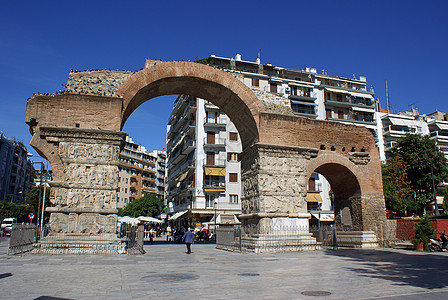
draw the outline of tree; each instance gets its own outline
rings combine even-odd
[[[431,226],[431,222],[426,214],[424,217],[420,218],[420,219],[419,223],[414,222],[415,227],[414,228],[415,232],[415,236],[412,240],[413,243],[423,243],[424,249],[424,250],[428,250],[428,242],[430,238],[434,236],[434,230]]]
[[[125,206],[124,208],[119,210],[119,216],[129,216],[133,217],[144,216],[148,216],[155,217],[161,213],[163,206],[163,200],[154,194],[150,194],[142,197],[133,201]]]
[[[397,144],[392,148],[392,152],[391,159],[402,159],[407,177],[415,194],[415,203],[421,214],[427,204],[434,200],[433,189],[433,184],[431,172],[431,167],[434,175],[434,183],[436,187],[440,183],[448,180],[448,170],[446,158],[443,153],[436,146],[435,142],[430,139],[428,135],[423,136],[416,134],[407,134],[402,138],[397,140]]]
[[[6,202],[2,203],[3,216],[8,217],[12,217],[17,218],[19,223],[24,222],[29,222],[28,215],[29,213],[33,213],[36,215],[32,222],[37,222],[38,204],[41,199],[39,199],[39,187],[33,185],[26,194],[24,199],[24,203],[20,203]],[[50,188],[47,188],[46,195],[46,206],[49,206],[50,204],[49,200]],[[49,218],[48,214],[44,215],[44,220]]]
[[[416,204],[413,198],[414,193],[411,186],[411,182],[408,180],[405,167],[403,161],[399,156],[388,161],[387,164],[382,166],[383,191],[387,208],[405,215],[408,208],[415,208]]]
[[[448,214],[448,191],[445,187],[444,194],[443,205],[443,209],[445,214]]]

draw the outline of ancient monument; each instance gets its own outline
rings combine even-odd
[[[282,103],[283,99],[247,88],[238,76],[203,64],[187,62],[167,62],[147,60],[144,69],[137,72],[125,71],[93,71],[71,72],[64,92],[47,95],[35,95],[28,100],[26,118],[32,137],[30,144],[44,157],[50,161],[54,176],[52,184],[51,201],[54,206],[47,209],[50,213],[50,235],[41,241],[37,253],[121,253],[123,247],[114,234],[117,218],[116,195],[120,146],[125,135],[121,130],[129,116],[144,102],[161,95],[185,94],[206,99],[218,106],[228,115],[239,131],[243,145],[242,162],[242,210],[243,248],[254,252],[313,249],[315,241],[310,234],[298,233],[294,241],[283,240],[280,234],[271,235],[279,226],[307,226],[309,215],[306,208],[307,181],[314,171],[321,173],[331,184],[334,194],[336,222],[338,226],[351,225],[361,246],[365,240],[374,239],[385,219],[385,212],[379,156],[372,133],[368,129],[334,122],[310,119],[289,114]],[[273,247],[272,235],[276,239]]]

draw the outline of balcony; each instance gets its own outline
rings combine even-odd
[[[374,111],[374,102],[368,99],[365,99],[365,101],[355,100],[354,100],[347,98],[341,98],[343,99],[335,100],[331,99],[326,99],[325,102],[334,106],[345,107],[350,107],[354,106],[373,109],[372,110],[372,114]]]
[[[226,146],[226,139],[224,138],[212,138],[204,137],[204,148],[222,148]]]
[[[430,138],[435,140],[438,141],[448,142],[448,132],[444,131],[432,131],[434,132],[430,132]]]
[[[206,166],[223,167],[225,167],[226,163],[226,159],[216,158],[212,159],[208,158],[205,158],[203,161],[204,168]]]
[[[208,127],[217,128],[226,128],[226,123],[227,121],[225,117],[213,118],[205,117],[204,120],[204,126]]]
[[[394,141],[388,141],[390,142],[385,142],[384,145],[385,149],[383,150],[386,152],[391,151],[393,146],[394,146],[398,143]]]
[[[348,115],[344,115],[344,118],[341,118],[327,117],[327,120],[337,121],[340,122],[344,122],[357,123],[362,124],[375,125],[375,121],[373,117],[374,116],[366,115],[358,115],[356,118],[352,116]]]
[[[385,127],[384,128],[384,135],[404,135],[408,133],[414,134],[415,132],[416,134],[416,130],[415,128],[400,126],[393,125],[389,125]]]
[[[225,181],[221,180],[217,181],[218,180],[205,180],[204,185],[204,190],[207,191],[225,191],[226,186]]]

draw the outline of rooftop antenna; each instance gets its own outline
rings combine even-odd
[[[389,115],[390,113],[389,100],[388,87],[387,80],[385,80],[385,84],[386,100],[386,108]]]

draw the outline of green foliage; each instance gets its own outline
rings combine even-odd
[[[150,194],[135,200],[128,204],[122,209],[119,210],[119,216],[128,216],[132,217],[147,216],[155,217],[161,213],[163,206],[163,200],[154,194]]]
[[[405,171],[411,187],[415,194],[414,204],[421,214],[426,205],[433,200],[433,189],[431,171],[431,167],[433,168],[434,182],[436,186],[440,183],[448,180],[448,168],[446,159],[443,153],[436,147],[435,142],[426,135],[424,136],[416,134],[408,134],[398,140],[392,151],[391,159],[398,159],[402,160]]]
[[[413,195],[414,193],[411,187],[410,182],[407,178],[406,169],[402,159],[398,157],[388,160],[387,164],[382,166],[383,191],[387,208],[401,214],[405,213],[408,208],[414,208],[417,206],[414,200]]]
[[[39,198],[39,187],[35,186],[32,186],[25,196],[24,203],[19,203],[5,202],[1,204],[3,207],[3,214],[4,218],[9,217],[16,217],[19,223],[24,222],[29,222],[28,215],[30,212],[34,213],[36,217],[32,220],[36,223],[37,218]],[[47,208],[50,204],[49,197],[50,192],[50,188],[47,188],[45,205]],[[49,214],[45,213],[44,217],[44,221],[49,219]],[[41,198],[43,195],[43,189],[42,192]]]
[[[426,250],[428,250],[428,243],[429,239],[433,237],[434,233],[434,229],[431,227],[431,223],[428,217],[429,216],[425,216],[421,218],[419,223],[414,222],[415,238],[411,241],[414,243],[418,243],[423,242],[424,248]]]
[[[444,195],[443,206],[444,214],[448,214],[448,191],[445,187]]]

